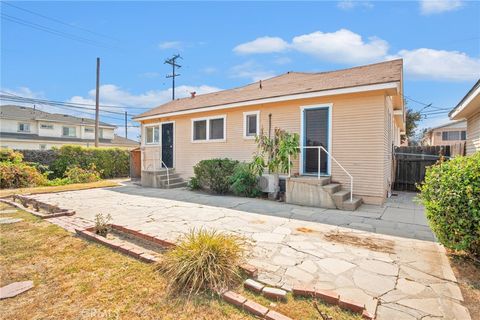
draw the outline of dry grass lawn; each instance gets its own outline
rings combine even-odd
[[[0,226],[0,286],[16,281],[33,280],[35,285],[33,289],[14,298],[0,301],[0,308],[3,319],[173,319],[252,319],[254,318],[214,297],[199,296],[189,301],[180,297],[175,298],[169,297],[165,291],[166,280],[153,265],[143,263],[99,245],[85,241],[50,223],[39,219],[23,211],[1,215],[23,218],[22,222]],[[246,296],[296,319],[321,319],[314,309],[311,301],[289,297],[287,302],[274,302],[244,291]],[[319,304],[321,308],[336,320],[360,319],[360,317],[331,306]],[[13,208],[0,203],[0,209]],[[240,287],[235,291],[244,292]]]
[[[118,186],[117,182],[113,180],[101,180],[96,182],[88,183],[83,183],[73,184],[58,186],[53,186],[33,187],[29,188],[7,189],[0,189],[0,198],[5,197],[11,196],[15,194],[29,194],[50,193],[80,190],[96,188],[111,187]]]

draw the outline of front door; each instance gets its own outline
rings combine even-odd
[[[162,131],[162,160],[165,165],[169,168],[173,168],[173,158],[174,152],[173,148],[174,142],[174,136],[173,123],[166,123],[161,125]]]
[[[312,147],[317,146],[321,146],[328,150],[329,150],[328,140],[329,140],[329,107],[320,107],[318,108],[304,109],[303,114],[304,128],[303,137],[303,146],[307,146]],[[321,174],[328,174],[329,169],[328,166],[328,156],[325,151],[321,150],[320,155],[320,168],[319,167],[319,153],[318,148],[303,148],[303,174],[313,174],[317,175],[319,169]]]

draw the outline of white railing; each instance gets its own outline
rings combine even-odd
[[[165,166],[166,170],[167,178],[167,186],[171,185],[170,184],[169,177],[169,169],[163,161],[164,160],[160,160],[163,166]]]
[[[321,175],[321,150],[323,150],[334,162],[349,176],[350,180],[350,202],[354,201],[353,200],[353,176],[335,159],[324,147],[320,146],[302,146],[297,148],[302,149],[317,149],[318,151],[318,169],[317,178],[320,179]],[[288,157],[288,177],[290,177],[291,176],[290,155]]]

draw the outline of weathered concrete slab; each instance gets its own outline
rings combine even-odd
[[[15,282],[0,288],[0,299],[5,299],[14,297],[20,294],[33,288],[33,281],[23,281],[21,282]]]
[[[9,224],[16,223],[24,220],[20,218],[1,217],[3,218],[0,218],[0,224]]]
[[[319,289],[336,291],[342,296],[365,305],[369,313],[377,315],[376,319],[418,319],[431,317],[449,319],[469,319],[468,312],[461,304],[462,298],[443,248],[434,242],[414,239],[415,235],[428,236],[428,226],[415,223],[421,210],[417,204],[407,203],[412,197],[402,196],[382,207],[367,206],[356,215],[346,211],[304,207],[257,199],[250,199],[226,196],[215,196],[183,190],[146,189],[132,186],[118,188],[87,190],[54,194],[34,195],[38,199],[76,210],[76,220],[69,217],[55,221],[60,225],[70,225],[65,219],[75,223],[91,223],[98,212],[111,213],[114,223],[131,227],[154,234],[169,241],[175,241],[183,233],[193,228],[212,228],[222,231],[242,235],[251,241],[252,245],[248,262],[259,269],[258,281],[273,287],[281,287],[289,291],[295,284],[314,285]],[[404,217],[396,218],[394,212],[408,212]],[[399,237],[381,234],[382,229]],[[364,231],[367,225],[373,227],[372,232]]]

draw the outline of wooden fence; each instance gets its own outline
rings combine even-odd
[[[460,155],[464,155],[460,147],[456,146],[404,146],[400,147],[396,147],[394,151],[394,159],[395,177],[394,190],[401,191],[418,191],[416,185],[422,183],[425,177],[426,168],[434,164],[442,157],[448,159],[453,156]]]

